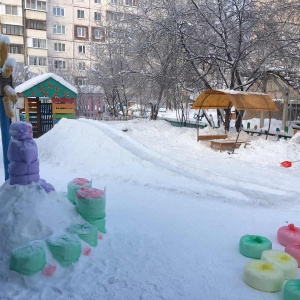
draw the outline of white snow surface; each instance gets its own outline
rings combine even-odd
[[[66,87],[72,91],[76,94],[78,94],[77,88],[72,85],[61,77],[53,73],[43,73],[45,74],[38,75],[34,77],[15,87],[15,89],[17,93],[21,93],[44,81],[48,79],[48,78],[52,78]]]
[[[290,223],[300,226],[299,183],[300,163],[293,163],[291,168],[282,168],[279,163],[286,160],[293,161],[300,159],[299,132],[290,141],[273,137],[240,135],[240,139],[250,139],[250,145],[236,149],[235,155],[210,149],[209,142],[196,142],[196,129],[173,127],[164,120],[154,121],[138,119],[125,122],[106,122],[83,119],[75,120],[62,119],[53,129],[36,140],[38,146],[41,177],[54,186],[57,191],[47,194],[35,184],[24,186],[11,186],[4,182],[3,161],[0,157],[0,180],[3,184],[0,190],[0,300],[54,299],[159,300],[222,300],[283,300],[283,291],[275,293],[265,293],[247,286],[243,280],[243,267],[250,259],[239,254],[239,241],[242,236],[248,234],[265,236],[273,242],[273,249],[285,250],[277,241],[276,235],[279,228]],[[77,263],[65,268],[60,267],[47,251],[47,263],[58,267],[52,277],[45,276],[40,272],[31,276],[24,276],[9,270],[9,258],[11,249],[28,241],[43,240],[50,236],[59,235],[70,224],[78,223],[82,220],[73,206],[65,196],[68,182],[77,177],[83,177],[93,181],[93,187],[106,190],[106,226],[107,232],[88,256],[82,255]],[[218,131],[206,128],[200,134],[207,134]],[[278,126],[280,122],[273,120],[273,126]],[[258,120],[252,120],[253,127]],[[237,135],[232,133],[231,138]]]

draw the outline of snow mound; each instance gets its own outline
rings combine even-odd
[[[1,237],[0,242],[0,248],[3,255],[8,256],[14,248],[31,241],[44,239],[55,233],[58,234],[66,229],[71,223],[82,223],[82,218],[77,214],[73,205],[69,203],[67,199],[57,192],[46,193],[38,184],[34,183],[27,185],[10,185],[7,180],[0,188],[0,233]]]

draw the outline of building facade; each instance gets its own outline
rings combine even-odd
[[[18,0],[0,0],[0,26],[2,34],[9,36],[10,40],[9,54],[15,58],[18,63],[23,65],[23,70],[26,80],[32,74],[41,74],[47,72],[52,72],[61,75],[69,74],[72,69],[73,78],[67,78],[74,84],[79,85],[85,85],[87,79],[86,75],[90,68],[96,68],[97,61],[97,57],[95,49],[99,48],[107,41],[108,35],[108,30],[113,22],[119,21],[124,13],[137,9],[137,0]]]

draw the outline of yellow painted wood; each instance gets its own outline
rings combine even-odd
[[[70,109],[66,109],[62,108],[64,109],[58,108],[54,108],[53,110],[53,114],[61,114],[59,113],[64,114],[70,114],[74,113],[75,115],[75,110],[74,108]]]

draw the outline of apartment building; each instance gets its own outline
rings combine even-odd
[[[109,31],[113,22],[119,21],[126,12],[137,9],[137,0],[17,0],[0,0],[0,6],[1,12],[0,19],[1,33],[9,36],[11,42],[9,51],[18,63],[25,65],[25,74],[34,73],[39,74],[47,72],[53,72],[65,77],[71,73],[73,77],[68,79],[78,85],[86,85],[87,75],[91,67],[96,68],[97,60],[99,56],[97,52],[109,37]]]
[[[1,13],[0,17],[1,33],[10,37],[9,53],[15,58],[17,62],[25,65],[26,66],[31,66],[31,72],[36,73],[42,73],[47,71],[47,38],[46,25],[47,3],[45,0],[28,0],[24,1],[20,0],[0,0]],[[24,70],[24,74],[26,74],[26,67]]]

